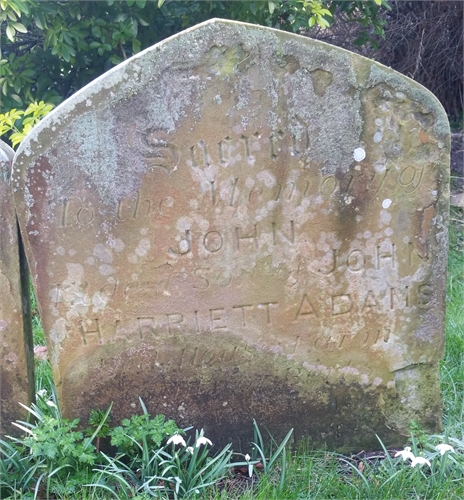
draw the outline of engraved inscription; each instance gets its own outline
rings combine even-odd
[[[80,336],[83,345],[101,344],[118,339],[130,340],[133,335],[140,339],[149,339],[156,340],[158,336],[169,335],[179,332],[186,334],[193,333],[215,333],[235,331],[239,328],[247,329],[255,325],[261,325],[265,328],[281,327],[286,324],[291,325],[305,324],[316,325],[331,319],[341,326],[347,318],[364,316],[372,314],[384,314],[390,311],[403,311],[412,308],[429,309],[433,294],[433,287],[426,281],[413,287],[407,286],[400,288],[391,287],[381,293],[372,289],[356,293],[328,294],[323,290],[314,290],[303,294],[287,304],[276,301],[268,301],[190,310],[180,310],[164,313],[160,312],[140,316],[133,320],[116,320],[112,332],[108,324],[103,328],[99,318],[80,322]],[[210,280],[206,278],[210,269],[197,269],[195,274],[200,278],[198,290],[206,290],[210,285]],[[319,336],[312,340],[317,349],[335,342],[341,346],[347,340],[338,336],[336,342]],[[143,288],[144,297],[159,293],[159,287],[147,283]],[[129,286],[125,286],[124,292],[127,297]]]
[[[313,305],[311,303],[306,294],[304,294],[301,302],[299,306],[296,314],[295,319],[300,319],[300,317],[307,317],[311,315],[313,315],[317,316],[317,312]]]
[[[180,160],[180,152],[178,146],[159,137],[160,133],[157,131],[147,131],[143,138],[146,147],[142,154],[143,154],[145,163],[148,167],[161,169],[170,174],[178,165]]]
[[[422,167],[418,168],[414,166],[407,166],[406,168],[402,169],[398,177],[399,184],[405,188],[404,191],[407,194],[411,194],[417,190],[421,183],[424,168]]]
[[[212,230],[206,233],[203,239],[203,246],[207,251],[211,253],[215,253],[219,251],[223,246],[224,241],[222,235],[217,231]]]
[[[96,338],[99,344],[103,343],[102,342],[101,332],[100,328],[99,319],[95,318],[93,321],[94,325],[93,329],[88,328],[84,321],[81,321],[81,326],[80,326],[82,341],[84,345],[88,344],[90,338]]]

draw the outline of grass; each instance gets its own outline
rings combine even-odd
[[[444,405],[444,425],[445,431],[452,435],[464,436],[464,208],[452,208],[449,241],[450,245],[447,286],[446,337],[446,349],[444,358],[441,364],[441,383]]]
[[[464,209],[453,208],[451,213],[449,266],[447,279],[446,352],[441,364],[441,384],[444,406],[444,432],[442,436],[421,436],[418,443],[413,436],[411,444],[414,454],[429,458],[432,465],[412,468],[400,458],[392,457],[379,441],[379,454],[344,456],[332,452],[311,450],[303,442],[296,452],[281,447],[279,454],[270,466],[268,456],[265,470],[256,474],[250,479],[245,471],[238,474],[236,469],[230,468],[235,473],[217,483],[189,496],[214,500],[234,499],[239,500],[374,499],[455,500],[464,498]],[[79,473],[56,471],[61,479],[56,482],[51,498],[93,500],[115,498],[141,500],[152,498],[154,493],[131,490],[133,483],[140,480],[140,475],[135,471],[132,482],[115,494],[101,486],[83,486],[101,480],[102,475],[88,468]],[[47,362],[38,362],[36,366],[37,391],[44,388],[51,392],[51,371]],[[34,342],[38,345],[44,345],[44,337],[37,312],[33,315],[34,327]],[[435,450],[435,444],[448,440],[455,447],[456,453],[442,456]],[[34,489],[22,493],[21,485],[17,484],[15,488],[9,490],[10,499],[34,498]],[[122,471],[129,464],[119,457],[120,462],[113,461],[112,471],[117,474],[118,462]],[[161,492],[154,498],[188,498],[171,491],[163,496]],[[254,434],[260,449],[264,448],[263,440]],[[131,477],[128,473],[117,479],[123,481]],[[261,456],[256,449],[252,460]],[[149,450],[152,454],[160,450]]]

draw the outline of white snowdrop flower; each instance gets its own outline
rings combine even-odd
[[[246,454],[245,456],[245,460],[248,462],[250,459],[251,458],[249,454]]]
[[[186,451],[191,454],[193,455],[194,451],[194,448],[190,446],[186,448]]]
[[[212,445],[212,442],[207,438],[203,436],[202,436],[198,438],[196,442],[195,447],[197,447],[197,448],[201,445],[205,445],[207,444]]]
[[[415,458],[414,454],[411,452],[411,448],[409,447],[405,447],[403,451],[398,452],[395,454],[395,458],[399,456],[401,456],[403,460],[404,461],[408,460],[406,459],[414,460]]]
[[[42,389],[38,391],[37,394],[40,397],[44,397],[46,395],[47,391],[46,389]]]
[[[45,403],[49,406],[52,407],[57,408],[56,404],[53,401],[49,400]]]
[[[181,444],[182,446],[186,446],[186,443],[182,436],[181,436],[178,434],[174,434],[167,442],[167,444],[173,443],[175,445]]]
[[[435,447],[437,451],[439,451],[442,456],[448,451],[453,452],[455,452],[454,448],[451,445],[444,443],[440,444],[439,444]]]
[[[431,465],[430,461],[423,457],[419,457],[414,457],[411,462],[411,467],[415,467],[416,465],[420,465],[427,464],[430,468],[431,466]]]

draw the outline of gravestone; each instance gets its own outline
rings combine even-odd
[[[23,318],[23,307],[21,289],[21,279],[27,279],[27,272],[25,268],[21,277],[17,222],[10,184],[11,165],[14,155],[14,151],[0,139],[0,361],[0,438],[7,434],[17,433],[17,429],[10,424],[18,419],[24,419],[27,413],[18,403],[29,404],[33,395],[34,388],[33,367],[33,360],[30,318],[28,314],[28,302],[27,298],[24,306],[25,314]],[[23,260],[23,269],[26,264]]]
[[[412,418],[426,431],[439,431],[441,418],[438,365],[443,352],[445,275],[447,256],[449,129],[446,116],[437,99],[417,83],[379,64],[338,48],[288,33],[230,21],[212,19],[152,47],[104,74],[53,111],[22,142],[14,166],[15,200],[41,307],[59,397],[65,416],[87,418],[90,408],[105,408],[114,400],[114,421],[139,411],[139,395],[153,414],[162,413],[184,425],[204,427],[210,439],[246,445],[254,418],[278,437],[294,426],[296,439],[307,436],[313,445],[352,448],[378,447],[375,432],[388,444],[402,444]]]

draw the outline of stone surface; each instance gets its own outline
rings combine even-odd
[[[111,70],[58,107],[23,141],[15,161],[15,198],[48,338],[48,349],[65,416],[86,418],[90,408],[104,408],[114,400],[114,421],[139,410],[138,396],[142,397],[151,413],[163,413],[184,425],[203,426],[211,439],[245,444],[251,432],[253,417],[277,437],[294,427],[296,439],[307,436],[313,445],[352,448],[378,447],[375,432],[388,444],[402,444],[412,417],[427,431],[438,431],[442,421],[437,364],[442,356],[448,208],[449,126],[438,100],[420,85],[368,59],[316,41],[274,30],[216,19],[172,37]]]
[[[14,151],[0,139],[0,361],[0,436],[7,434],[16,433],[16,428],[10,423],[18,419],[24,419],[27,413],[18,403],[29,404],[31,395],[28,382],[32,381],[33,392],[33,374],[28,369],[30,354],[28,353],[26,335],[31,330],[24,327],[21,292],[21,280],[17,225],[14,205],[9,182]]]

